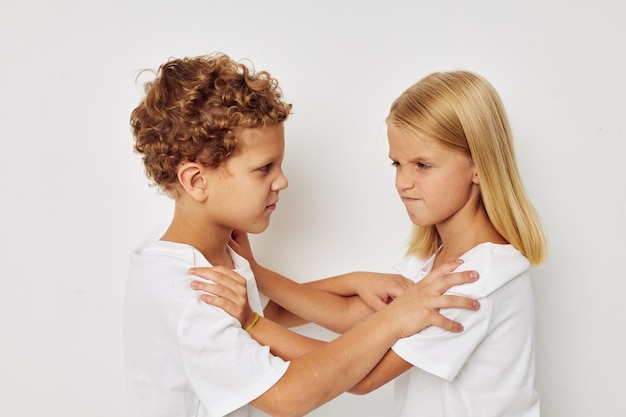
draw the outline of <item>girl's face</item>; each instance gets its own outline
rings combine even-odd
[[[284,129],[283,124],[272,126],[245,129],[240,133],[241,146],[239,151],[215,170],[209,191],[211,217],[224,227],[252,233],[259,233],[266,229],[269,224],[270,217],[279,199],[279,191],[285,189],[289,183],[281,168],[284,152]]]
[[[454,151],[435,141],[427,138],[417,138],[407,130],[390,123],[388,127],[389,155],[396,169],[395,186],[413,223],[423,227],[435,225],[439,228],[447,224],[460,224],[454,219],[463,219],[463,211],[472,210],[468,206],[471,198],[476,202],[479,193],[478,180],[471,157],[462,153]]]

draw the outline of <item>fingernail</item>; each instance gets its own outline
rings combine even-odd
[[[192,281],[190,285],[191,285],[192,288],[197,289],[198,287],[198,283],[196,281]]]
[[[480,304],[479,301],[475,300],[474,302],[473,300],[473,306],[475,309],[479,309],[480,308]]]
[[[462,264],[464,261],[461,259],[457,259],[455,262],[459,264]]]
[[[461,332],[465,329],[464,328],[460,323],[458,326],[458,331]]]
[[[476,279],[478,279],[479,276],[477,272],[475,271],[471,271],[469,274],[471,278]]]
[[[194,274],[196,271],[196,269],[194,268],[190,268],[189,270],[188,268],[188,273],[190,274]]]

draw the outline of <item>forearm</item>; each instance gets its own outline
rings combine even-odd
[[[275,355],[280,357],[285,360],[293,360],[306,354],[326,344],[326,342],[307,337],[291,331],[269,319],[262,317],[250,332],[251,335],[259,344],[270,347],[270,351]]]
[[[270,413],[275,412],[270,405],[273,404],[282,411],[288,410],[287,415],[303,415],[316,408],[349,389],[366,375],[384,355],[397,338],[401,337],[399,326],[385,314],[381,312],[368,317],[343,335],[329,343],[298,358],[293,359],[285,375],[267,392],[259,400],[264,400],[257,404],[252,404]],[[252,333],[255,339],[258,335],[256,327]]]
[[[352,272],[332,277],[311,281],[304,284],[309,287],[315,289],[329,292],[343,296],[358,295],[356,281],[360,273],[358,272]]]
[[[275,272],[255,264],[254,271],[259,290],[280,306],[299,317],[322,326],[335,332],[342,333],[363,317],[371,312],[357,297],[345,297],[334,293],[295,282]],[[286,325],[292,324],[285,322],[279,322]]]

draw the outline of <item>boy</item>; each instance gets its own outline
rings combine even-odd
[[[295,352],[311,350],[306,345],[313,342],[259,316],[270,311],[281,322],[296,322],[298,318],[278,309],[259,293],[248,262],[229,248],[228,243],[234,230],[255,233],[265,230],[278,201],[279,192],[287,187],[287,180],[281,169],[284,149],[284,125],[292,106],[283,102],[277,81],[266,72],[255,73],[222,53],[206,56],[171,60],[160,67],[155,79],[146,85],[146,97],[132,113],[131,119],[136,151],[142,155],[147,175],[167,194],[176,200],[174,216],[168,228],[145,242],[132,255],[125,302],[124,329],[128,388],[132,416],[251,416],[266,413],[273,415],[303,415],[347,390],[367,374],[398,338],[413,334],[430,325],[435,325],[451,331],[461,331],[460,325],[438,314],[438,309],[453,307],[475,309],[471,299],[441,296],[450,286],[475,280],[468,273],[452,274],[449,280],[414,286],[403,295],[332,342],[301,356]],[[190,285],[189,268],[214,266],[216,273],[229,274],[233,270],[246,279],[247,301],[257,314],[240,322],[228,314],[232,307],[226,304],[207,308]],[[280,345],[282,340],[291,362],[278,357],[250,337],[252,330],[262,330]],[[439,274],[450,272],[456,265],[447,264]],[[320,297],[333,296],[319,291]]]

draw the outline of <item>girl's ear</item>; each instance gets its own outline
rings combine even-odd
[[[479,185],[480,183],[480,179],[478,174],[474,168],[474,174],[472,178],[472,182],[475,184]]]
[[[200,164],[193,162],[189,162],[182,165],[178,170],[178,180],[184,191],[188,194],[195,200],[199,202],[203,202],[207,199],[208,195],[207,179],[205,175],[206,171],[206,167]]]

